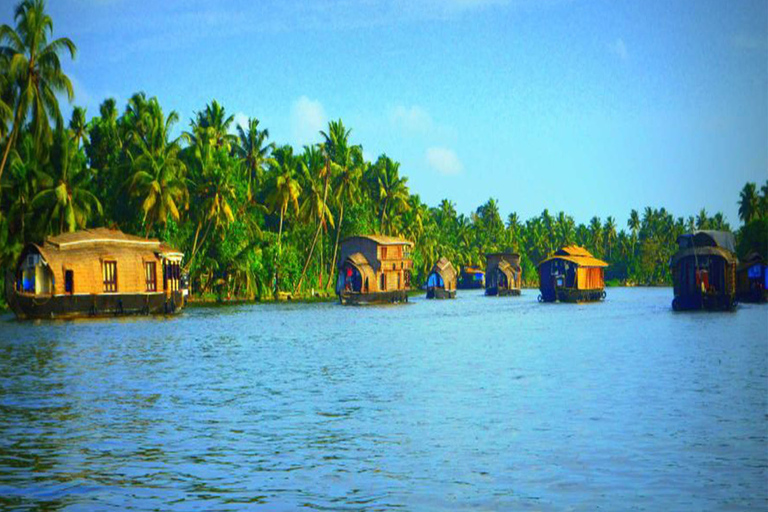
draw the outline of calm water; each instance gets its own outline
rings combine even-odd
[[[768,508],[768,307],[742,305],[736,313],[696,314],[672,313],[669,289],[609,289],[606,303],[585,305],[539,305],[532,290],[517,298],[485,298],[478,291],[464,292],[454,301],[414,300],[407,306],[347,308],[334,304],[250,306],[188,309],[180,318],[24,323],[0,317],[0,510],[240,510],[259,504],[266,510],[318,509],[323,510],[756,510]]]

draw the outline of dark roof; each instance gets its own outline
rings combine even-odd
[[[735,252],[735,239],[732,233],[724,231],[705,230],[701,230],[693,233],[684,234],[679,236],[677,241],[681,249],[694,247],[698,248],[705,247],[718,247],[731,252]]]

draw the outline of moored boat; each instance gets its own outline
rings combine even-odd
[[[341,242],[336,291],[341,304],[363,304],[407,302],[411,279],[412,261],[410,256],[413,243],[400,238],[378,235],[361,235],[347,238]]]
[[[561,248],[538,265],[540,289],[539,301],[544,302],[588,302],[599,301],[605,299],[604,280],[604,268],[609,265],[605,262],[596,258],[584,248],[574,245]]]
[[[451,299],[456,297],[457,272],[449,260],[442,256],[435,264],[429,274],[427,280],[427,299]]]
[[[670,264],[674,287],[673,310],[733,310],[736,305],[736,269],[738,262],[735,252],[734,237],[732,233],[720,231],[698,231],[677,237],[678,251],[671,257]]]
[[[485,273],[481,269],[469,266],[463,266],[461,272],[457,288],[460,289],[481,289],[485,287]]]
[[[763,257],[756,252],[752,252],[746,257],[745,261],[741,262],[737,268],[736,274],[737,286],[737,297],[740,302],[751,302],[755,303],[768,302],[768,268]]]
[[[492,296],[519,296],[521,293],[522,275],[522,270],[520,266],[520,255],[515,253],[507,252],[486,254],[485,289],[485,295]]]
[[[42,245],[28,244],[22,251],[14,271],[7,274],[5,295],[9,306],[19,318],[66,318],[108,316],[135,314],[172,314],[180,312],[184,306],[186,290],[181,287],[181,262],[183,254],[156,239],[148,239],[129,235],[117,230],[98,228],[68,233],[46,238]]]

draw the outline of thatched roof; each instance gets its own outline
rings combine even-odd
[[[355,267],[360,273],[364,278],[368,278],[370,284],[375,282],[375,273],[370,265],[368,261],[362,253],[358,252],[347,257],[344,263],[348,263]]]
[[[571,262],[581,267],[593,268],[598,267],[605,267],[610,266],[605,261],[595,258],[589,251],[584,248],[579,246],[572,245],[561,248],[551,256],[540,262],[538,266],[553,260],[562,260]]]
[[[501,260],[498,264],[497,268],[505,274],[509,282],[512,282],[514,279],[515,273],[520,270],[519,267],[516,268],[506,260]]]
[[[456,279],[457,273],[454,267],[450,261],[445,257],[441,257],[435,264],[431,269],[430,273],[436,273],[440,275],[444,281],[448,282],[452,281]]]
[[[89,244],[108,244],[127,245],[160,248],[161,242],[156,239],[149,239],[123,233],[122,231],[105,228],[95,228],[66,233],[51,237],[46,237],[45,244],[61,250],[70,249]]]
[[[367,239],[372,241],[380,245],[390,246],[393,245],[405,245],[414,246],[413,242],[400,238],[396,237],[392,237],[383,235],[356,235],[345,238],[342,242],[346,242],[353,239],[358,238]]]
[[[723,231],[705,230],[701,230],[693,233],[683,234],[678,237],[677,241],[681,249],[708,247],[718,247],[731,252],[735,252],[735,238],[732,233]]]
[[[705,256],[717,256],[723,258],[730,264],[737,264],[738,261],[734,253],[721,247],[707,246],[709,247],[697,247],[699,246],[679,250],[673,255],[670,261],[670,266],[674,266],[679,261],[684,258],[692,256],[698,257]]]

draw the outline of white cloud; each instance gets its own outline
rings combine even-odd
[[[426,159],[429,166],[441,174],[450,175],[455,175],[461,173],[463,170],[463,166],[460,160],[454,151],[448,148],[442,147],[429,147],[426,152]]]
[[[292,105],[290,119],[293,142],[296,146],[308,145],[318,142],[319,138],[319,131],[325,128],[327,121],[327,117],[322,105],[319,101],[310,99],[306,96],[300,96]]]
[[[434,129],[434,123],[428,112],[419,106],[415,106],[407,107],[400,105],[393,109],[390,115],[391,122],[396,126],[408,131],[413,132],[428,133]]]
[[[623,39],[619,38],[614,41],[608,44],[608,48],[610,52],[618,56],[622,60],[626,60],[628,57],[628,52],[625,44]]]

